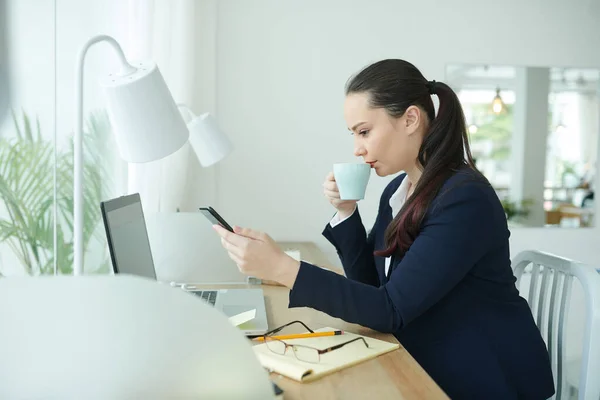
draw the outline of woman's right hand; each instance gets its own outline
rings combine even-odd
[[[357,200],[341,200],[339,191],[335,180],[334,173],[330,172],[327,176],[323,184],[325,196],[334,207],[338,210],[338,214],[341,219],[350,216],[354,211],[356,206]]]

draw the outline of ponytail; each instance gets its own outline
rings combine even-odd
[[[464,114],[459,100],[455,92],[447,85],[441,82],[432,81],[423,84],[423,96],[437,95],[439,99],[439,108],[437,116],[430,122],[429,130],[423,139],[418,155],[418,160],[422,169],[422,174],[413,192],[386,230],[385,235],[386,249],[379,251],[375,251],[375,255],[385,257],[395,254],[403,256],[410,247],[419,233],[424,218],[429,207],[447,179],[456,171],[464,165],[475,168],[469,146]]]

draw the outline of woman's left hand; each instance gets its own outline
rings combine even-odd
[[[227,251],[230,257],[237,265],[239,269],[243,274],[253,276],[262,279],[276,281],[290,288],[292,288],[299,270],[300,263],[283,252],[277,245],[270,236],[265,233],[256,231],[246,228],[234,227],[234,234],[218,225],[213,225],[213,227],[220,236],[222,245]]]

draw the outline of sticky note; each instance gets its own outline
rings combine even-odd
[[[256,309],[251,309],[253,310],[246,311],[236,315],[229,317],[229,321],[236,327],[251,320],[255,318],[256,314]]]

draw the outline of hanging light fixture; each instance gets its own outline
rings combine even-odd
[[[492,102],[492,111],[497,115],[501,113],[504,110],[505,106],[503,101],[500,95],[500,90],[499,86],[496,90],[496,94]]]
[[[564,103],[561,103],[556,100],[556,95],[555,93],[554,98],[554,99],[557,103],[555,107],[557,116],[557,123],[554,128],[554,130],[558,135],[563,134],[567,131],[567,127],[563,120],[564,111],[564,107],[565,107]]]
[[[559,114],[558,122],[555,128],[555,132],[558,134],[562,134],[566,132],[567,131],[567,127],[563,122],[562,110]]]

